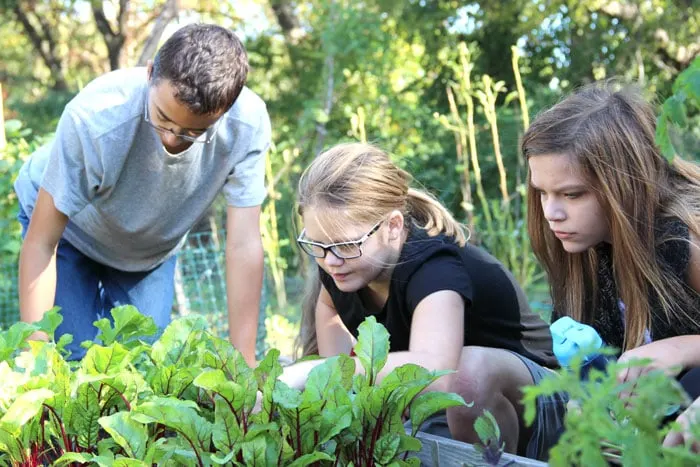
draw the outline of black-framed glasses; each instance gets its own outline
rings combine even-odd
[[[331,251],[338,259],[352,259],[362,256],[362,244],[377,231],[384,220],[380,220],[370,231],[359,239],[354,241],[342,242],[328,244],[324,244],[307,240],[303,238],[305,234],[305,228],[296,240],[302,250],[309,255],[316,258],[325,258],[328,251]]]
[[[198,132],[192,132],[189,134],[180,134],[176,133],[170,129],[157,125],[150,119],[149,110],[149,100],[147,97],[144,110],[144,119],[147,124],[156,131],[161,134],[171,134],[180,140],[192,143],[196,143],[207,144],[213,141],[221,119],[221,117],[211,126],[206,130],[200,133]],[[206,138],[202,138],[205,134]]]

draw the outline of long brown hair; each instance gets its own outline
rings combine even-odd
[[[620,298],[626,304],[624,351],[643,344],[645,329],[650,328],[652,311],[649,299],[650,293],[657,295],[666,321],[677,319],[698,323],[688,314],[694,299],[675,276],[663,273],[655,252],[661,242],[678,239],[660,238],[655,226],[660,218],[675,217],[684,222],[694,234],[698,233],[698,216],[700,212],[700,170],[696,164],[676,158],[670,163],[661,155],[655,143],[655,116],[652,108],[635,89],[614,90],[614,83],[598,83],[580,89],[537,117],[524,136],[521,149],[526,158],[544,154],[563,154],[574,158],[608,216],[611,237],[614,278]],[[532,186],[528,184],[528,228],[533,250],[548,273],[555,310],[588,324],[594,319],[595,299],[598,287],[597,280],[598,257],[595,249],[576,254],[568,254],[548,227],[538,196]]]
[[[432,195],[422,190],[414,189],[409,186],[412,181],[411,175],[392,162],[389,155],[374,145],[363,143],[347,143],[334,146],[317,157],[302,174],[298,187],[298,212],[303,215],[304,210],[313,208],[330,214],[325,218],[332,219],[334,213],[342,213],[344,219],[357,223],[374,223],[394,210],[399,210],[405,217],[407,226],[411,223],[426,230],[429,236],[434,236],[442,233],[453,238],[462,247],[467,241],[464,226],[455,220],[451,213]],[[299,341],[304,355],[317,350],[315,335],[315,309],[320,289],[320,280],[316,271],[307,282],[307,289],[302,307],[302,329]]]

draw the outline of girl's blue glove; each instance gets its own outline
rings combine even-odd
[[[596,350],[601,348],[604,344],[601,337],[593,327],[578,322],[569,317],[563,317],[551,324],[550,329],[553,340],[553,351],[559,363],[562,367],[568,367],[572,357],[582,350],[587,350],[590,352],[583,357],[580,373],[580,379],[586,379],[591,368],[595,368],[599,370],[604,371],[609,361],[615,361],[614,357],[597,353]]]

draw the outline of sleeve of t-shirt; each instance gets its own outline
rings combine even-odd
[[[456,256],[446,254],[433,257],[424,262],[413,274],[409,279],[406,290],[408,309],[413,312],[422,299],[436,292],[446,290],[451,290],[460,294],[465,301],[465,309],[471,305],[473,294],[473,288],[471,280],[460,258]]]
[[[266,195],[265,183],[266,155],[271,142],[271,124],[267,110],[263,107],[257,130],[253,133],[252,140],[245,157],[235,165],[234,169],[228,177],[224,189],[224,194],[228,205],[236,207],[248,207],[261,205]]]
[[[88,130],[82,126],[80,120],[68,107],[63,113],[59,121],[55,137],[50,150],[49,160],[42,178],[41,187],[51,195],[57,209],[69,218],[79,212],[88,204],[99,187],[103,176],[103,168],[99,154]]]

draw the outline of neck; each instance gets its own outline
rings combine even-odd
[[[391,279],[395,266],[399,260],[402,249],[408,235],[408,231],[404,229],[395,244],[386,260],[387,265],[376,279],[368,284],[367,287],[374,295],[382,297],[385,301],[389,293]]]

